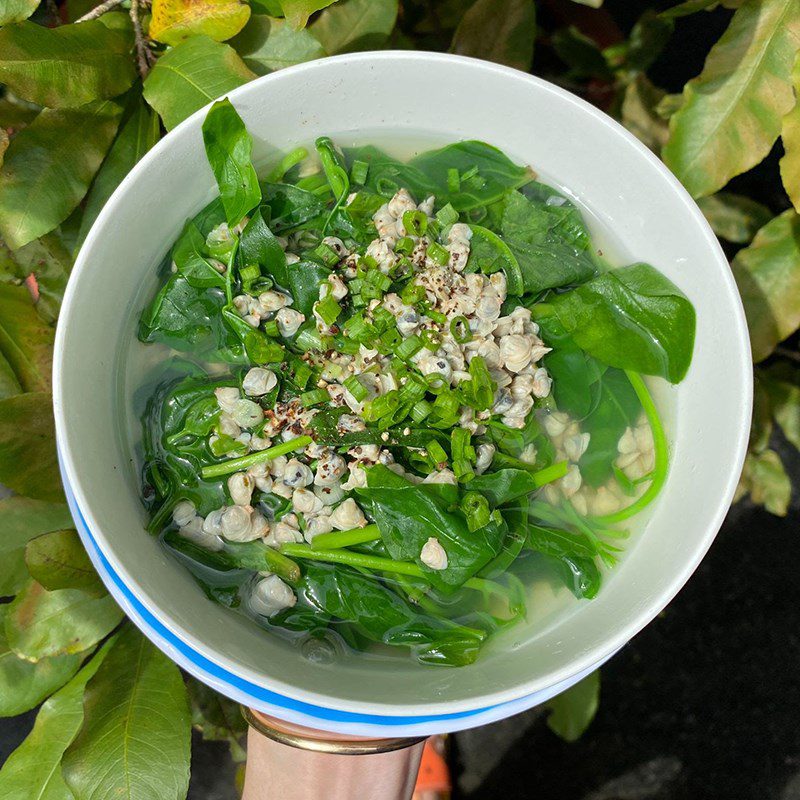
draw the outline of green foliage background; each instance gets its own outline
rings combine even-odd
[[[780,437],[800,448],[800,138],[800,4],[795,0],[688,0],[660,13],[647,9],[625,39],[597,0],[439,0],[159,0],[45,0],[0,0],[0,385],[0,482],[17,494],[0,502],[0,617],[0,716],[14,716],[41,704],[32,733],[0,769],[0,795],[7,800],[77,800],[109,796],[150,800],[186,797],[192,725],[207,738],[229,742],[233,759],[243,761],[243,724],[235,705],[184,675],[129,624],[99,582],[72,527],[56,466],[50,387],[54,325],[74,257],[103,204],[134,164],[170,129],[215,98],[260,75],[323,56],[377,48],[448,50],[535,72],[595,102],[618,119],[664,160],[695,198],[726,249],[745,304],[756,366],[756,399],[750,447],[739,493],[778,515],[787,514],[792,488],[774,444]],[[681,58],[681,43],[672,35],[676,18],[693,15],[693,24],[704,25],[704,12],[722,5],[731,19],[708,54],[703,69],[678,95],[668,94],[647,77],[658,56]],[[600,687],[596,675],[551,703],[550,727],[572,740],[592,721]],[[782,190],[771,186],[772,208],[726,188],[732,179],[755,167],[778,147]]]

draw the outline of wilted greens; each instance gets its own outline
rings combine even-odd
[[[466,140],[402,160],[373,145],[339,149],[327,136],[316,140],[316,165],[304,147],[289,153],[259,182],[252,165],[250,136],[233,106],[226,99],[213,105],[202,126],[206,150],[221,196],[187,224],[171,251],[164,286],[141,314],[139,338],[183,355],[150,396],[143,420],[144,492],[154,534],[188,567],[209,598],[246,613],[264,627],[301,641],[304,652],[403,648],[421,663],[457,666],[472,663],[491,634],[525,617],[528,583],[544,579],[562,583],[578,598],[593,598],[602,584],[601,564],[613,565],[623,523],[656,497],[667,473],[667,448],[662,426],[641,374],[680,381],[690,365],[694,336],[694,308],[679,290],[647,263],[612,270],[597,253],[578,207],[487,143]]]

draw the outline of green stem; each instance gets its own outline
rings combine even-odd
[[[373,556],[346,550],[315,550],[310,545],[302,544],[288,543],[281,546],[280,553],[293,558],[307,559],[331,563],[339,563],[370,570],[425,579],[429,577],[416,563],[398,561],[378,556]],[[463,585],[468,588],[484,592],[488,590],[497,591],[499,586],[496,582],[482,578],[473,577],[466,580]]]
[[[381,536],[377,525],[372,524],[364,527],[341,531],[336,531],[319,534],[313,538],[312,547],[316,550],[334,550],[354,545],[363,544],[379,540]]]
[[[533,477],[538,487],[541,487],[547,484],[564,477],[567,474],[569,467],[568,461],[564,460],[553,464],[536,472],[533,473]]]
[[[304,448],[313,441],[311,436],[303,435],[261,451],[256,452],[220,463],[203,467],[200,474],[205,479],[227,475],[247,468],[255,464],[271,460],[299,449]]]
[[[300,569],[298,564],[277,550],[269,546],[265,546],[265,551],[263,555],[269,571],[277,575],[290,583],[295,583],[300,580],[301,574]]]
[[[271,183],[277,183],[282,181],[285,175],[291,168],[305,159],[308,155],[307,149],[303,147],[299,147],[289,152],[278,163],[267,175],[265,181]]]
[[[632,504],[614,513],[594,518],[593,522],[606,525],[612,525],[630,518],[651,503],[660,492],[666,480],[669,467],[668,445],[665,433],[654,402],[641,375],[626,369],[629,380],[641,403],[652,432],[654,445],[655,465],[652,476],[652,480],[645,492]]]

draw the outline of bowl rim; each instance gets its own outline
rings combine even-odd
[[[728,475],[725,490],[717,497],[701,538],[658,596],[635,611],[624,625],[616,626],[601,646],[580,653],[569,664],[509,688],[456,701],[443,701],[421,707],[345,700],[330,695],[303,690],[278,680],[270,681],[268,688],[296,701],[360,715],[374,713],[378,707],[382,716],[401,717],[423,713],[457,714],[517,701],[565,681],[576,680],[590,668],[608,658],[647,625],[672,600],[697,567],[713,541],[731,504],[745,457],[749,433],[753,389],[750,344],[743,306],[726,257],[714,233],[692,198],[662,161],[620,124],[584,100],[547,81],[512,68],[469,57],[423,51],[396,51],[390,50],[339,55],[299,64],[255,79],[225,94],[233,102],[270,84],[327,69],[330,64],[351,63],[366,65],[377,62],[423,62],[435,68],[443,64],[492,73],[504,80],[522,81],[573,106],[606,127],[645,157],[672,189],[674,202],[682,204],[700,230],[716,260],[715,267],[734,304],[733,331],[729,332],[739,354],[738,366],[743,378],[738,410],[730,412],[735,457],[727,466]],[[62,381],[69,319],[78,296],[78,282],[92,256],[93,244],[139,174],[148,170],[151,162],[172,146],[172,134],[200,124],[210,103],[188,117],[156,144],[129,172],[106,203],[80,249],[65,293],[55,339],[53,367],[53,395],[56,433],[65,484],[74,495],[75,503],[95,544],[127,586],[171,633],[214,663],[257,685],[266,685],[254,672],[208,647],[151,600],[125,565],[116,559],[92,513],[91,494],[80,480],[80,470],[68,445]],[[149,637],[154,639],[150,627],[140,625]]]

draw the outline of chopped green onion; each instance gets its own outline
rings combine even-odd
[[[313,441],[311,436],[303,435],[266,449],[220,463],[206,466],[201,469],[202,478],[212,478],[226,475],[246,469],[255,464],[272,460],[282,455],[304,448]]]
[[[402,341],[402,337],[399,331],[395,328],[384,332],[380,337],[378,344],[381,350],[385,351],[386,354],[393,352]]]
[[[433,309],[427,299],[423,299],[418,303],[417,307],[420,313],[424,316],[426,316],[434,322],[438,324],[445,324],[447,320],[446,315]]]
[[[295,339],[294,343],[301,351],[306,352],[313,350],[322,350],[322,343],[320,335],[316,328],[310,326],[301,329]]]
[[[431,258],[436,263],[443,266],[449,263],[450,254],[446,248],[436,242],[432,242],[428,245],[427,252],[427,256]]]
[[[471,464],[469,461],[462,459],[457,460],[453,459],[453,471],[457,480],[462,483],[466,483],[474,478],[475,474]]]
[[[484,527],[489,523],[491,515],[487,499],[482,495],[477,492],[467,492],[463,497],[461,503],[461,509],[466,518],[468,528],[472,532]]]
[[[460,404],[457,395],[451,391],[442,391],[436,398],[433,405],[433,411],[430,419],[433,426],[439,428],[447,428],[456,424],[460,415]]]
[[[471,437],[470,433],[467,429],[457,428],[451,432],[451,449],[453,460],[459,460],[476,461],[476,453],[470,442]]]
[[[382,176],[376,180],[376,189],[379,194],[385,197],[392,197],[400,188],[399,184],[389,178]]]
[[[385,292],[391,287],[391,279],[377,268],[373,268],[367,272],[364,278],[364,282],[374,286]]]
[[[382,306],[378,306],[372,313],[373,322],[381,332],[385,331],[395,325],[395,317],[389,310]]]
[[[428,329],[423,329],[419,334],[423,341],[425,347],[434,352],[439,349],[442,339],[441,333],[439,331]]]
[[[413,305],[426,297],[426,292],[423,286],[416,283],[412,280],[405,285],[401,293],[401,299],[403,303]]]
[[[396,390],[392,390],[365,403],[362,414],[364,420],[370,422],[374,422],[396,411],[400,404],[399,392]]]
[[[212,454],[218,457],[225,455],[233,451],[245,448],[241,442],[226,434],[219,434],[215,440],[211,441],[209,446]]]
[[[351,179],[351,183],[363,185],[365,183],[367,176],[369,167],[368,163],[360,160],[355,160],[352,165],[350,175]]]
[[[317,247],[308,254],[313,259],[321,261],[325,266],[332,267],[336,265],[340,260],[340,256],[335,250],[325,243],[320,243]]]
[[[446,464],[448,460],[448,455],[441,445],[435,440],[431,440],[426,446],[426,450],[430,459],[431,459],[433,463],[437,465]]]
[[[406,402],[415,403],[423,398],[427,390],[427,386],[424,382],[410,376],[406,383],[399,390],[402,402]]]
[[[473,177],[477,176],[479,170],[477,165],[474,165],[463,173],[462,173],[460,177],[461,181],[468,181]]]
[[[458,213],[450,203],[448,203],[436,213],[436,218],[442,226],[446,226],[451,225],[458,221],[459,216]]]
[[[428,223],[427,215],[423,212],[418,210],[411,210],[404,212],[402,218],[402,223],[407,232],[415,236],[419,237],[424,235],[427,229]]]
[[[309,381],[313,374],[313,370],[304,362],[299,359],[294,359],[292,363],[293,381],[298,388],[302,390],[307,386]]]
[[[409,359],[418,352],[424,345],[422,339],[418,336],[414,334],[402,341],[395,351],[395,355],[399,358],[404,360]]]
[[[364,318],[362,312],[357,312],[344,323],[342,329],[350,339],[363,343],[373,340],[377,335],[377,331],[374,326],[367,322]]]
[[[277,322],[274,320],[269,320],[263,324],[263,329],[265,334],[270,337],[274,338],[280,336],[280,331]]]
[[[408,254],[412,253],[415,246],[414,240],[409,236],[404,236],[399,239],[395,245],[394,250],[395,253],[404,254]]]
[[[328,393],[325,389],[315,389],[301,394],[300,399],[301,402],[304,407],[311,407],[329,401],[330,397]]]
[[[447,171],[447,184],[448,192],[452,194],[460,192],[460,176],[457,168],[449,168]]]
[[[345,388],[353,397],[358,402],[363,402],[367,397],[369,393],[366,387],[359,381],[357,376],[353,375],[346,379],[343,384]]]
[[[426,400],[422,399],[415,404],[411,409],[410,414],[412,420],[417,424],[421,423],[433,411],[433,405]]]
[[[437,395],[449,389],[449,383],[441,373],[435,372],[424,376],[427,385],[430,392]]]
[[[468,321],[464,315],[459,315],[450,320],[450,332],[453,338],[460,344],[464,344],[472,340],[472,333],[470,329]]]
[[[261,276],[260,268],[254,264],[253,264],[240,268],[239,272],[240,278],[244,287],[248,287]]]
[[[314,311],[328,326],[333,325],[339,316],[342,310],[338,302],[332,294],[328,294],[324,299],[317,302],[314,306]]]

